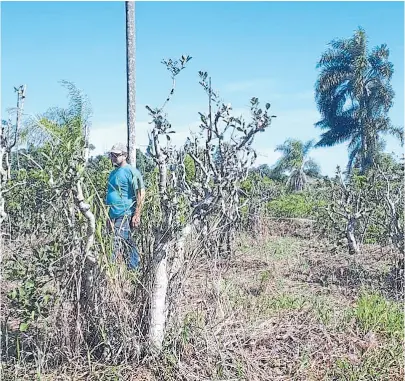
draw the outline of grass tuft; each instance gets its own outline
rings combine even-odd
[[[404,333],[404,313],[397,303],[386,300],[381,294],[375,293],[363,292],[358,300],[357,305],[353,312],[355,318],[363,334],[370,332],[380,333],[389,336],[394,336],[403,339]]]

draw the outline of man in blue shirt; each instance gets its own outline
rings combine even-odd
[[[127,147],[121,143],[117,143],[112,148],[109,153],[110,158],[114,168],[109,176],[106,199],[106,204],[109,208],[109,220],[107,223],[110,228],[114,230],[114,246],[113,261],[117,258],[119,254],[123,254],[129,269],[134,269],[138,267],[139,261],[139,255],[134,242],[131,237],[131,230],[139,226],[141,213],[142,208],[145,196],[145,188],[142,176],[138,170],[127,163]]]

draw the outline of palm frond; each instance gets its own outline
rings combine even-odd
[[[330,126],[330,129],[321,135],[321,139],[316,143],[315,147],[328,147],[333,146],[337,144],[343,143],[351,139],[355,131],[359,131],[359,125],[357,121],[350,118],[341,117],[337,117],[333,122],[335,123]]]
[[[65,110],[66,112],[65,118],[70,119],[79,119],[82,124],[88,123],[90,118],[92,115],[92,109],[91,104],[87,96],[83,92],[82,90],[78,89],[74,83],[64,80],[61,81],[62,86],[66,88],[68,92],[69,102],[68,109]]]
[[[314,139],[313,139],[304,143],[302,149],[302,153],[305,158],[313,147],[314,147],[315,143]]]

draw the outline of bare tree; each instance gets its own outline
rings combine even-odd
[[[5,133],[5,129],[8,124],[2,122],[0,133],[0,192],[0,251],[2,246],[2,238],[3,234],[2,225],[7,216],[5,209],[5,203],[4,194],[6,185],[9,178],[8,174],[9,162],[8,163],[7,152],[8,147]]]
[[[371,191],[370,183],[367,185],[363,178],[350,177],[348,181],[344,180],[338,166],[336,178],[329,183],[331,202],[322,210],[326,211],[326,215],[335,230],[346,238],[350,254],[360,254],[360,225],[366,218],[372,209],[367,201],[366,194]]]
[[[196,182],[187,188],[194,207],[193,216],[205,236],[206,252],[215,252],[215,247],[220,253],[224,242],[226,246],[225,254],[229,255],[232,250],[232,242],[235,231],[241,220],[240,210],[243,205],[240,201],[241,189],[241,183],[248,175],[248,169],[254,162],[257,156],[252,146],[253,141],[256,134],[264,131],[271,123],[271,119],[276,116],[269,114],[270,106],[268,102],[262,110],[258,98],[252,98],[250,104],[251,119],[248,123],[240,117],[234,117],[231,113],[232,108],[230,104],[225,105],[211,87],[211,82],[206,72],[199,72],[201,85],[209,97],[208,114],[200,113],[201,122],[200,129],[200,134],[186,145],[187,152],[193,159],[197,169]],[[212,112],[212,102],[217,110]],[[245,204],[250,200],[246,199]]]
[[[148,105],[147,108],[153,120],[153,127],[150,136],[149,154],[157,165],[158,171],[158,184],[161,216],[159,225],[154,228],[154,242],[152,255],[149,259],[148,269],[145,282],[149,284],[150,297],[146,296],[149,301],[149,315],[147,319],[146,328],[148,335],[148,346],[151,351],[155,350],[159,351],[162,347],[168,313],[167,298],[169,282],[168,258],[170,254],[169,249],[178,236],[182,228],[179,222],[179,195],[180,191],[179,180],[176,171],[178,162],[182,160],[182,156],[177,154],[175,149],[170,144],[170,134],[174,133],[171,125],[163,114],[163,110],[175,90],[175,78],[185,66],[191,57],[182,56],[180,62],[169,60],[163,62],[171,73],[173,84],[168,97],[162,107],[152,110]],[[165,145],[162,139],[167,140]]]
[[[376,202],[382,202],[386,212],[383,219],[378,220],[383,226],[391,242],[403,256],[404,250],[404,232],[403,209],[404,196],[403,187],[403,181],[404,175],[403,168],[386,173],[377,165],[375,170],[376,172],[376,176],[379,186],[376,186]]]
[[[175,132],[163,113],[163,109],[174,93],[176,76],[184,69],[191,57],[183,55],[179,61],[167,60],[162,61],[172,75],[173,85],[168,97],[161,108],[154,109],[147,107],[153,122],[149,145],[147,152],[154,160],[158,169],[158,184],[161,216],[158,224],[154,228],[154,241],[152,254],[148,262],[144,283],[150,285],[145,288],[151,292],[143,296],[148,299],[149,315],[147,320],[148,350],[161,350],[168,317],[173,308],[173,300],[168,296],[173,294],[176,280],[178,288],[184,269],[182,265],[184,261],[184,243],[194,224],[200,230],[205,227],[205,242],[212,230],[218,231],[217,238],[225,234],[228,252],[230,249],[231,238],[239,219],[240,199],[239,201],[240,181],[246,178],[249,167],[257,157],[251,146],[255,135],[270,125],[271,117],[268,112],[271,105],[267,104],[264,111],[260,109],[257,97],[251,100],[252,121],[247,123],[230,115],[231,107],[221,104],[207,82],[208,74],[200,72],[201,84],[209,96],[209,110],[213,100],[217,106],[216,114],[206,116],[201,113],[201,132],[198,137],[191,138],[179,149],[171,145],[171,134]],[[187,154],[193,159],[196,169],[196,178],[190,182],[186,180],[186,174],[184,161]]]
[[[11,151],[18,143],[19,135],[21,128],[21,119],[25,97],[26,85],[22,85],[14,89],[17,94],[16,122],[14,127],[10,119],[8,121],[2,120],[1,122],[0,137],[0,248],[2,244],[2,224],[7,216],[5,209],[5,204],[4,195],[7,182],[11,179]],[[18,159],[18,152],[17,154],[17,161]]]
[[[135,58],[135,47],[136,43],[135,28],[135,1],[125,1],[126,11],[126,50],[127,84],[127,121],[128,143],[128,156],[130,164],[135,167],[136,165],[136,148],[135,144],[136,140],[135,127],[135,119],[136,109],[135,100],[136,96],[135,77],[136,73]]]
[[[360,251],[360,245],[371,239],[384,246],[392,245],[402,252],[404,247],[403,230],[403,215],[399,207],[403,202],[403,167],[394,164],[391,168],[382,168],[378,164],[366,175],[360,175],[355,172],[350,174],[347,179],[343,179],[339,166],[336,178],[328,181],[328,195],[330,199],[327,205],[319,209],[318,222],[324,231],[329,234],[338,233],[338,238],[345,238],[347,242],[349,253],[357,255]]]

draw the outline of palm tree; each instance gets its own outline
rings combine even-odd
[[[313,140],[303,143],[302,141],[294,139],[287,139],[283,144],[276,147],[275,151],[282,152],[282,157],[278,160],[273,169],[273,174],[279,176],[287,172],[288,176],[287,185],[294,191],[302,191],[306,185],[309,177],[318,177],[320,174],[320,166],[311,158],[308,155],[314,144]]]
[[[321,70],[316,86],[316,102],[322,118],[315,126],[328,131],[323,133],[316,147],[323,147],[332,146],[344,142],[349,142],[349,153],[348,170],[350,171],[354,166],[359,167],[362,173],[366,171],[373,165],[375,158],[381,150],[381,133],[390,133],[400,137],[402,143],[402,130],[392,126],[391,122],[387,115],[393,103],[394,93],[390,81],[394,71],[392,63],[388,61],[389,55],[389,50],[385,44],[378,46],[369,52],[367,48],[367,38],[364,30],[359,28],[350,39],[335,40],[330,43],[330,47],[322,56],[317,65]]]
[[[127,115],[128,157],[132,166],[136,167],[136,157],[135,134],[135,98],[136,94],[135,89],[135,46],[136,42],[135,31],[135,5],[134,1],[126,1],[126,40],[127,74]]]

